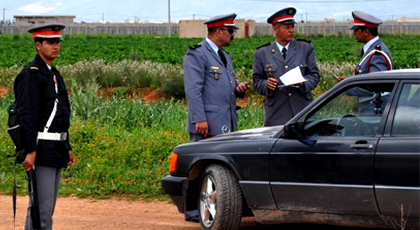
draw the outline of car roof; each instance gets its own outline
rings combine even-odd
[[[354,76],[351,78],[352,80],[363,79],[370,79],[368,78],[377,79],[380,75],[381,79],[396,79],[400,80],[405,79],[420,79],[420,68],[415,68],[413,69],[402,69],[387,71],[375,72],[366,74],[362,74]]]

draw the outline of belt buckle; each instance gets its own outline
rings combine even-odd
[[[68,133],[64,132],[60,134],[60,140],[63,141],[67,139],[67,134]]]

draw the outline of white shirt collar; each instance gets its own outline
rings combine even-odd
[[[364,45],[363,49],[364,51],[365,54],[369,49],[372,44],[379,40],[379,36],[376,36],[376,37],[372,39]]]
[[[218,54],[218,50],[219,50],[218,46],[207,37],[206,38],[207,43],[209,43],[210,47],[214,50],[216,54]]]
[[[50,65],[46,64],[49,70],[50,70],[50,72],[52,67]]]
[[[286,50],[289,50],[290,41],[286,46],[283,46],[276,41],[275,41],[278,48],[280,52],[281,52],[283,48],[286,48]]]

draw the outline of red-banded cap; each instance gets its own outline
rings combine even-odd
[[[65,27],[64,25],[58,24],[49,24],[51,25],[47,25],[36,27],[30,28],[28,31],[28,33],[32,33],[32,37],[35,38],[55,39],[59,39],[62,40],[62,31]]]
[[[295,8],[291,7],[287,7],[289,8],[285,8],[278,11],[272,15],[267,19],[267,23],[272,24],[281,23],[286,24],[295,23],[294,17],[296,13],[297,12]]]
[[[231,27],[237,29],[239,28],[235,26],[234,19],[238,16],[234,13],[226,15],[220,15],[213,17],[209,19],[203,23],[207,25],[207,28],[229,27]]]
[[[361,11],[354,11],[352,12],[353,20],[353,26],[349,29],[352,30],[356,29],[360,27],[374,28],[378,28],[381,23],[382,25],[382,20],[371,15],[363,12]]]

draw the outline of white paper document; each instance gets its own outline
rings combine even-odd
[[[280,77],[280,79],[285,86],[287,86],[296,84],[307,81],[304,79],[301,73],[300,67],[298,65],[297,67],[284,74]]]

